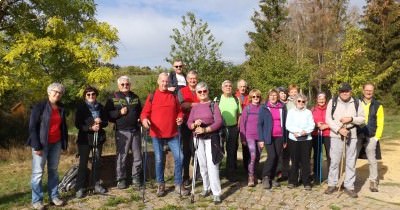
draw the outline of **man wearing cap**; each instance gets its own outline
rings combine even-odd
[[[365,153],[369,163],[369,169],[370,191],[374,192],[378,192],[378,170],[377,161],[380,157],[380,150],[377,146],[382,135],[384,123],[384,115],[383,106],[375,99],[374,94],[374,85],[371,83],[367,83],[363,85],[363,96],[361,99],[361,104],[364,110],[365,114],[365,126],[358,128],[358,143],[357,148],[359,154],[362,147],[365,146]]]
[[[327,106],[326,117],[326,121],[330,128],[331,146],[330,153],[331,151],[331,163],[329,168],[328,181],[328,187],[324,194],[331,194],[337,190],[338,181],[339,175],[342,176],[339,172],[339,168],[343,152],[345,149],[345,169],[344,190],[346,194],[353,198],[357,198],[358,196],[354,189],[354,183],[356,178],[355,169],[357,154],[357,126],[364,124],[365,120],[364,109],[360,106],[358,101],[352,97],[352,87],[347,83],[342,83],[339,87],[339,96],[330,100]]]

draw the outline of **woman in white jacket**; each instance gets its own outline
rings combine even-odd
[[[299,93],[295,98],[295,108],[288,111],[286,123],[286,128],[289,132],[289,136],[288,145],[290,153],[290,158],[292,163],[289,175],[289,181],[288,188],[293,188],[298,185],[298,181],[299,169],[301,169],[301,178],[304,185],[305,190],[311,190],[311,185],[309,177],[310,171],[310,158],[312,145],[312,141],[311,133],[314,129],[315,125],[313,118],[312,112],[306,108],[307,97]]]

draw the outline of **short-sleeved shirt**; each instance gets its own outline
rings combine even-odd
[[[225,126],[232,126],[237,125],[239,115],[240,115],[242,111],[241,108],[240,104],[238,105],[234,97],[236,96],[226,97],[223,95],[221,95],[221,100],[220,98],[219,106],[224,123]]]

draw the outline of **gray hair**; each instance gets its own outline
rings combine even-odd
[[[197,77],[198,75],[197,71],[193,70],[190,70],[187,74],[186,78],[188,78],[189,75],[193,75]]]
[[[297,94],[294,98],[294,100],[298,101],[296,100],[300,99],[306,101],[308,101],[307,95],[306,97],[305,95],[300,93],[301,94]]]
[[[323,96],[326,100],[327,97],[325,92],[320,92],[317,94],[317,98],[320,98],[318,97]]]
[[[226,80],[222,82],[221,87],[223,88],[225,84],[230,83],[231,84],[233,83],[229,80]]]
[[[169,74],[165,72],[161,72],[158,77],[157,81],[159,81],[161,77],[165,76],[166,77],[170,76],[169,75]]]
[[[196,91],[197,91],[201,89],[205,89],[208,90],[208,85],[204,82],[200,82],[196,85],[196,89],[195,87]]]
[[[47,88],[47,92],[49,95],[51,91],[55,89],[58,89],[60,93],[61,92],[63,95],[65,91],[65,87],[60,83],[55,82],[55,83],[50,84]]]
[[[124,75],[122,76],[121,76],[117,79],[117,83],[120,84],[124,81],[128,81],[129,84],[130,82],[130,78],[128,76]]]
[[[246,87],[248,86],[246,81],[243,79],[241,79],[237,81],[237,87],[239,87],[239,85],[242,81]]]

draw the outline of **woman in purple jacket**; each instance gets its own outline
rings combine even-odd
[[[263,148],[265,143],[265,146],[268,154],[267,159],[264,165],[262,174],[263,178],[262,182],[265,189],[271,189],[271,181],[273,187],[280,187],[280,183],[274,180],[278,163],[284,144],[286,144],[287,137],[287,133],[285,128],[286,116],[286,107],[283,103],[279,101],[279,94],[277,90],[273,89],[268,92],[268,100],[265,105],[262,106],[259,113],[258,128],[258,132],[260,140],[260,147]]]
[[[256,166],[260,158],[260,150],[257,144],[258,138],[257,127],[259,108],[260,110],[261,91],[256,89],[252,89],[249,94],[249,103],[242,111],[242,115],[240,119],[240,132],[242,143],[242,145],[248,145],[249,150],[250,154],[250,160],[248,166],[248,187],[255,187],[255,178],[254,173],[255,175]]]
[[[188,128],[194,131],[194,142],[196,149],[196,153],[200,168],[200,172],[203,180],[203,190],[201,194],[204,197],[210,194],[210,190],[213,194],[213,199],[214,203],[221,203],[221,187],[219,175],[219,162],[223,159],[223,154],[220,147],[219,138],[219,130],[222,125],[222,117],[217,103],[211,102],[209,98],[208,88],[207,83],[201,82],[196,85],[196,93],[200,102],[193,106],[187,121]],[[219,155],[215,153],[219,151]]]

